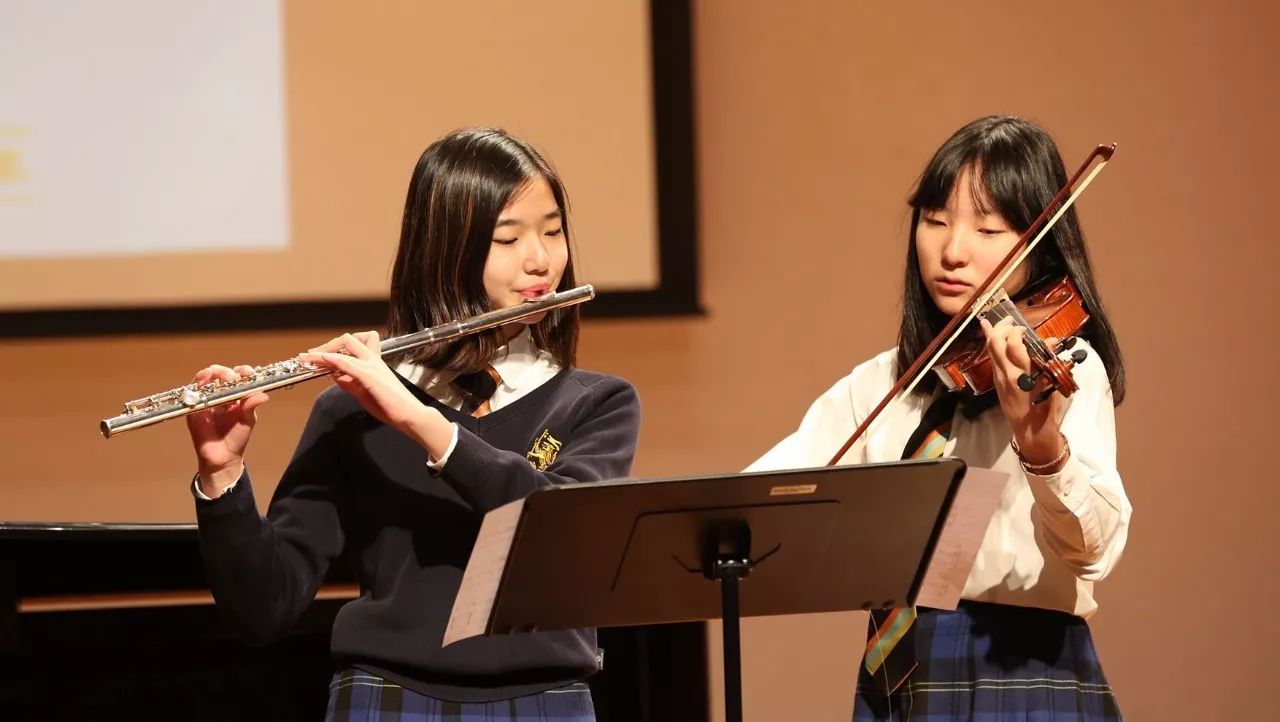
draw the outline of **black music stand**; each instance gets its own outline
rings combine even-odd
[[[723,618],[726,721],[741,720],[740,617],[884,608],[913,604],[950,505],[966,468],[962,461],[950,458],[930,460],[650,481],[610,481],[545,488],[488,514],[464,577],[445,638],[446,644],[468,636],[570,628],[639,625]],[[740,596],[738,587],[750,576],[750,592]]]

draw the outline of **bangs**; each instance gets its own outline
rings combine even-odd
[[[973,164],[975,154],[946,153],[947,149],[945,145],[935,156],[922,175],[915,192],[908,200],[908,205],[917,210],[940,210],[946,207],[956,181],[965,169]],[[971,187],[970,192],[974,197],[975,203],[982,197],[982,193],[974,193],[982,189]],[[972,174],[970,179],[976,179],[978,174]]]
[[[1039,170],[1031,153],[1014,138],[993,134],[980,139],[957,138],[940,148],[923,173],[915,192],[907,201],[914,210],[939,210],[945,208],[959,178],[969,169],[967,192],[976,210],[983,214],[1000,214],[1015,230],[1024,231],[1046,203],[1052,198],[1052,187],[1040,182],[1028,181],[1028,168]]]
[[[909,205],[918,210],[941,210],[946,207],[957,181],[969,169],[967,192],[974,207],[980,214],[1000,213],[1000,202],[993,203],[989,184],[987,166],[975,158],[964,160],[955,167],[948,166],[929,169],[932,173],[926,175],[922,180],[916,195],[909,199]]]

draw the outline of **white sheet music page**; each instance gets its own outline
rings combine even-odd
[[[489,620],[525,499],[519,499],[488,512],[484,518],[462,580],[444,636],[442,646],[447,646],[457,641],[484,634]]]
[[[948,610],[956,609],[981,544],[1008,479],[1008,474],[982,468],[968,467],[952,503],[916,600],[916,605]]]

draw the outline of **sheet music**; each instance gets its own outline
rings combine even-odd
[[[443,647],[470,637],[483,635],[490,617],[524,503],[523,498],[488,512],[484,518],[462,580],[443,639]]]
[[[952,503],[916,600],[916,605],[948,610],[956,609],[978,551],[1008,479],[1008,474],[988,469],[969,467]]]

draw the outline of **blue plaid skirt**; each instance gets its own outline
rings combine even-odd
[[[1115,697],[1103,674],[1087,623],[1078,617],[1061,612],[1004,605],[962,602],[958,611],[946,611],[920,608],[916,624],[917,667],[907,682],[888,698],[868,680],[863,665],[853,716],[855,722],[912,720],[916,722],[964,721],[973,722],[1084,722],[1122,720]]]
[[[524,722],[595,722],[593,702],[588,686],[580,682],[565,687],[523,697],[486,703],[463,703],[446,701],[422,695],[359,669],[349,668],[335,674],[330,684],[326,722],[494,722],[501,721]]]

